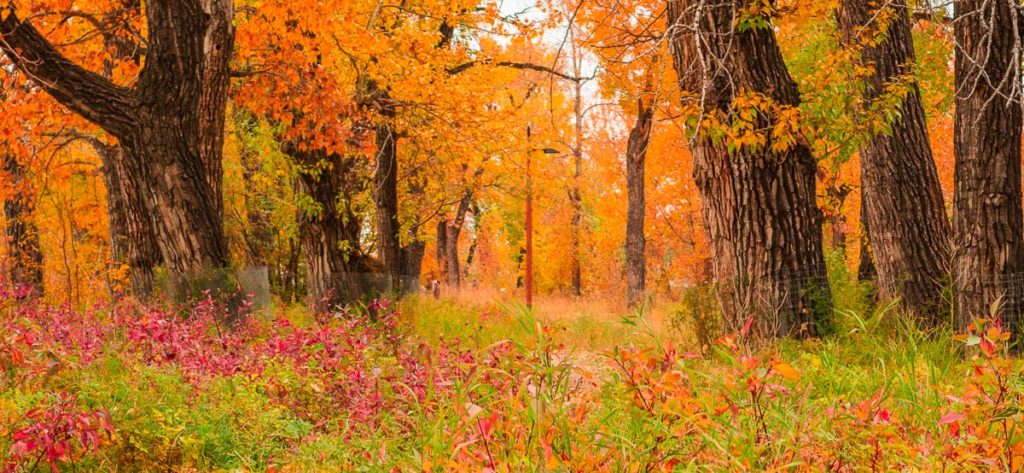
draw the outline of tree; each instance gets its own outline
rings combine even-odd
[[[1017,27],[1022,19],[1014,1],[956,0],[954,4],[955,13],[954,34],[955,39],[956,103],[954,140],[955,168],[953,221],[954,241],[954,278],[958,328],[964,328],[975,317],[988,317],[991,305],[999,303],[1004,320],[1016,329],[1024,302],[1024,291],[1019,280],[1024,269],[1024,227],[1021,194],[1021,130],[1022,126],[1020,41]]]
[[[357,195],[367,183],[359,171],[360,159],[318,149],[302,149],[288,142],[283,149],[300,167],[296,181],[298,189],[309,199],[300,208],[298,217],[300,241],[307,268],[307,301],[314,310],[321,311],[356,301],[363,295],[363,276],[373,271],[369,257],[362,252],[360,237],[363,229],[356,203]]]
[[[645,250],[646,244],[644,224],[646,207],[645,202],[645,161],[653,123],[654,108],[645,106],[642,98],[637,100],[637,112],[636,121],[629,135],[626,156],[628,197],[628,202],[625,244],[626,262],[627,300],[630,307],[640,303],[645,290],[646,276],[646,265]]]
[[[785,65],[772,29],[773,4],[743,0],[669,0],[668,7],[674,65],[689,108],[690,145],[694,158],[694,175],[700,194],[705,227],[711,244],[720,299],[729,329],[737,329],[753,316],[753,331],[761,336],[810,335],[817,332],[832,307],[822,248],[822,214],[816,203],[816,164],[808,144],[799,131],[799,92]]]
[[[6,224],[4,233],[8,249],[6,271],[10,279],[4,282],[31,289],[41,294],[43,290],[43,257],[40,247],[38,229],[32,219],[32,193],[25,172],[25,167],[11,153],[3,153],[2,158],[2,172],[6,185],[0,188],[0,194],[4,195],[3,202],[4,217]]]
[[[205,134],[218,132],[202,125],[223,120],[224,110],[202,99],[212,67],[207,63],[207,42],[205,38],[213,11],[204,11],[205,3],[194,0],[148,3],[146,13],[148,28],[146,59],[136,84],[131,88],[120,86],[68,60],[29,23],[19,19],[12,8],[0,24],[0,48],[23,72],[63,105],[116,137],[125,151],[125,174],[129,180],[140,182],[147,212],[153,217],[158,245],[178,296],[186,296],[188,290],[210,285],[227,289],[228,250],[217,205],[220,200],[210,183],[220,178],[209,175],[201,145]]]
[[[915,58],[913,39],[911,35],[909,9],[905,1],[886,2],[883,7],[865,1],[844,0],[836,12],[844,46],[859,53],[859,63],[870,71],[863,85],[862,121],[868,121],[869,135],[860,148],[864,227],[878,230],[867,234],[876,271],[880,295],[888,299],[900,298],[904,307],[936,323],[942,307],[942,290],[949,250],[949,227],[935,165],[929,142],[920,90],[912,75]]]

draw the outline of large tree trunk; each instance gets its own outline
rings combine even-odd
[[[817,165],[806,141],[796,130],[780,135],[767,131],[760,145],[717,142],[709,136],[721,130],[698,129],[692,130],[691,149],[706,229],[714,257],[714,268],[727,329],[738,330],[751,317],[753,333],[759,336],[814,335],[831,311],[831,297],[822,247],[822,214],[816,203],[815,177]],[[750,117],[752,130],[774,130],[782,114],[799,106],[799,89],[786,68],[771,26],[745,25],[740,21],[749,0],[668,0],[668,11],[674,34],[672,41],[674,63],[683,93],[701,99],[698,105],[703,118],[720,121],[724,127],[742,126],[742,114]],[[735,101],[742,96],[771,102],[767,110],[753,111]]]
[[[962,329],[975,317],[988,317],[991,305],[998,301],[1001,306],[1000,313],[1011,328],[1017,328],[1024,304],[1024,291],[1020,280],[1024,267],[1024,228],[1021,194],[1021,130],[1022,126],[1021,95],[1020,43],[1014,27],[1023,20],[1011,1],[955,0],[955,30],[956,106],[954,132],[955,171],[953,224],[955,245],[954,274],[958,326]]]
[[[904,307],[934,323],[938,322],[943,303],[942,285],[946,275],[946,259],[949,255],[949,225],[929,141],[920,92],[915,81],[908,84],[897,117],[889,124],[888,131],[876,130],[860,150],[864,204],[873,231],[869,236],[876,269],[880,296],[889,299],[900,298]],[[888,93],[887,86],[911,76],[915,57],[908,8],[904,0],[887,3],[881,10],[861,0],[843,0],[837,14],[845,46],[859,52],[861,65],[873,68],[873,73],[867,78],[864,91],[865,109]],[[886,18],[885,25],[880,25],[877,18]],[[884,39],[877,41],[878,34],[884,34]]]
[[[4,153],[2,157],[3,163],[2,174],[5,184],[0,190],[4,195],[3,207],[6,226],[4,232],[8,249],[6,270],[9,280],[0,281],[24,288],[30,288],[37,294],[43,294],[43,258],[39,238],[38,229],[32,220],[33,202],[31,190],[27,182],[24,168],[13,155]]]
[[[0,47],[27,75],[38,79],[38,84],[59,102],[118,138],[125,151],[125,178],[139,183],[147,211],[154,219],[157,243],[172,279],[172,292],[180,298],[197,295],[199,289],[213,288],[233,292],[227,271],[229,255],[218,208],[219,196],[214,196],[201,150],[201,126],[203,114],[218,114],[224,110],[201,110],[205,70],[204,39],[210,20],[198,0],[148,3],[146,10],[149,32],[145,64],[134,88],[121,87],[68,61],[30,24],[19,20],[12,10],[0,24]]]
[[[319,312],[356,301],[362,296],[365,289],[363,285],[365,275],[371,271],[366,256],[361,252],[360,239],[362,224],[354,206],[354,200],[365,184],[356,170],[357,160],[321,150],[303,150],[286,143],[282,149],[305,169],[301,170],[297,179],[297,188],[317,205],[315,209],[300,209],[298,217],[301,248],[306,263],[307,275],[307,295],[309,305]]]
[[[627,294],[627,301],[630,308],[642,302],[646,287],[646,270],[644,222],[645,218],[645,161],[652,128],[654,111],[653,107],[645,107],[642,99],[638,101],[637,117],[628,139],[626,157],[628,197],[625,244]]]

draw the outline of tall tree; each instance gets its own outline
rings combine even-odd
[[[822,214],[816,203],[815,176],[817,167],[808,145],[798,129],[799,92],[784,63],[772,27],[773,4],[746,0],[668,0],[674,68],[693,111],[690,146],[694,159],[694,174],[700,194],[705,226],[712,248],[719,294],[728,327],[737,330],[751,316],[753,320],[752,331],[762,336],[813,335],[832,309],[822,246]]]
[[[308,304],[319,312],[358,300],[365,290],[363,276],[372,271],[369,257],[362,252],[359,239],[363,230],[360,214],[356,210],[355,199],[365,186],[358,159],[318,149],[303,149],[287,142],[281,148],[301,167],[296,180],[299,191],[309,198],[309,204],[300,208],[298,217],[301,248],[306,262]]]
[[[1024,228],[1021,192],[1021,129],[1023,125],[1021,105],[1021,44],[1017,28],[1023,19],[1014,1],[956,0],[954,4],[956,110],[954,129],[955,166],[953,224],[955,248],[953,266],[958,325],[962,328],[975,317],[988,315],[990,306],[998,301],[1002,307],[1002,313],[1015,328],[1024,306],[1024,291],[1019,280],[1024,269]]]
[[[8,250],[6,270],[10,279],[4,282],[31,288],[39,294],[43,289],[43,257],[40,246],[38,229],[32,219],[33,200],[24,165],[12,154],[4,153],[2,157],[2,168],[0,174],[4,179],[5,185],[0,191],[4,194],[3,205],[4,216],[6,224],[4,233]]]
[[[871,134],[860,149],[865,227],[880,230],[869,232],[868,237],[877,274],[879,294],[886,299],[900,298],[905,307],[937,323],[942,305],[942,289],[949,252],[949,226],[936,169],[930,146],[920,91],[912,76],[915,59],[913,39],[911,35],[909,8],[904,0],[884,2],[867,2],[859,0],[844,0],[836,13],[844,45],[858,53],[860,64],[871,70],[863,85],[863,110],[876,110],[897,99],[891,107],[898,107],[894,117],[888,124],[883,117],[861,117],[876,124],[870,127]]]
[[[137,83],[131,88],[120,86],[68,60],[28,22],[20,20],[12,9],[0,23],[0,48],[22,71],[63,105],[117,137],[124,151],[127,178],[140,181],[147,211],[154,219],[158,246],[172,278],[175,291],[181,296],[198,287],[227,286],[228,251],[217,202],[201,149],[203,123],[219,121],[215,115],[223,115],[225,110],[212,106],[202,107],[211,102],[202,99],[211,67],[207,63],[207,33],[211,15],[199,0],[177,0],[146,4],[148,32],[146,58]]]
[[[628,139],[626,157],[628,197],[625,244],[627,293],[627,302],[631,307],[642,301],[646,283],[646,268],[644,223],[646,210],[645,197],[645,162],[653,124],[654,108],[645,105],[642,98],[637,100],[637,117]]]

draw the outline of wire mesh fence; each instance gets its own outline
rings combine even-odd
[[[975,318],[994,318],[1016,332],[1021,327],[1024,316],[1024,273],[1002,275],[991,279],[974,280],[969,283],[957,285],[964,293],[954,294],[954,300],[964,305],[963,301],[968,300],[982,301],[977,307],[958,307],[957,319],[961,324],[969,322]]]
[[[812,335],[819,332],[821,323],[831,306],[828,273],[824,267],[806,270],[783,272],[755,277],[736,278],[713,283],[718,289],[720,301],[722,305],[724,329],[734,332],[747,329],[760,336]]]

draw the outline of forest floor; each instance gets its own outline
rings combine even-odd
[[[471,291],[439,300],[423,297],[367,307],[367,313],[314,317],[300,307],[278,308],[228,326],[215,304],[201,303],[183,313],[129,303],[75,310],[0,296],[0,467],[10,471],[790,471],[1019,471],[1024,465],[1024,380],[1021,361],[1006,352],[1007,333],[983,321],[963,336],[921,331],[889,308],[858,313],[839,309],[836,333],[822,339],[751,347],[741,333],[701,342],[691,307],[663,302],[646,311],[627,311],[613,302],[542,296],[533,311],[500,294]]]

